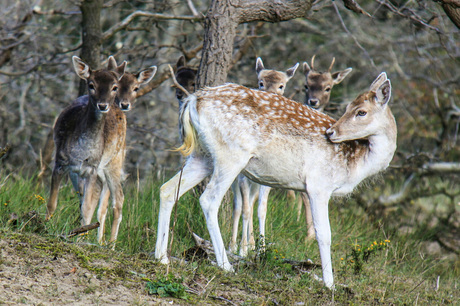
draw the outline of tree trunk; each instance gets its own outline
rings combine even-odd
[[[93,69],[98,69],[100,66],[100,59],[101,39],[102,33],[100,19],[103,2],[103,0],[83,0],[80,7],[82,14],[82,42],[81,59]],[[79,96],[86,94],[86,82],[81,79],[79,91]]]
[[[205,29],[201,63],[198,71],[197,80],[197,88],[201,88],[205,86],[214,86],[222,84],[226,82],[228,71],[232,62],[233,44],[236,33],[236,29],[239,24],[257,21],[276,22],[285,21],[300,17],[304,17],[311,7],[312,0],[296,0],[292,1],[284,0],[275,1],[269,0],[254,0],[250,1],[244,0],[213,0],[207,13],[205,21]]]

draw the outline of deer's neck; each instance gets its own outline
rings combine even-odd
[[[367,177],[374,175],[387,168],[393,157],[396,147],[396,125],[395,120],[390,110],[385,120],[387,121],[377,133],[368,137],[368,141],[367,148],[361,155],[353,165],[350,165],[352,169],[351,173],[353,173],[353,178],[360,181]]]

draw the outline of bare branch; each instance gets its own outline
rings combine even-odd
[[[371,15],[362,8],[356,1],[352,0],[343,0],[344,6],[348,9],[354,12],[366,15],[366,16],[371,17]]]
[[[377,68],[373,60],[365,48],[361,45],[357,39],[348,29],[345,24],[341,15],[335,2],[333,0],[332,2],[333,6],[345,31],[351,36],[357,46],[363,51],[365,55],[369,60],[372,66],[376,69],[378,69]]]
[[[192,1],[193,0],[187,0],[187,4],[193,15],[193,16],[197,17],[201,16],[200,15],[196,9]]]
[[[428,163],[423,166],[422,169],[428,171],[432,173],[460,173],[460,163],[452,162],[436,162],[434,163]]]
[[[104,33],[102,35],[101,39],[106,40],[112,37],[116,33],[128,27],[128,26],[135,18],[140,17],[145,17],[157,20],[183,20],[194,21],[194,22],[203,20],[205,18],[201,16],[178,16],[163,14],[152,13],[144,11],[135,11],[129,15],[120,22],[114,25]]]
[[[382,5],[386,6],[389,10],[398,15],[402,17],[407,18],[420,25],[424,26],[433,30],[437,32],[438,33],[442,34],[442,33],[439,29],[435,27],[430,25],[414,12],[411,10],[406,8],[405,7],[403,11],[398,10],[395,6],[385,0],[375,0]]]

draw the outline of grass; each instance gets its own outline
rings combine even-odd
[[[125,185],[125,200],[119,237],[113,253],[108,246],[97,246],[96,230],[83,237],[71,238],[66,243],[55,238],[80,226],[78,197],[68,183],[61,188],[58,207],[52,219],[45,223],[44,218],[49,190],[38,186],[35,181],[19,174],[14,176],[0,175],[0,235],[2,239],[17,239],[33,245],[35,249],[48,254],[67,252],[75,254],[79,264],[103,278],[131,279],[134,272],[146,284],[145,294],[158,292],[171,295],[189,303],[232,303],[250,305],[285,305],[298,303],[315,304],[335,303],[344,304],[454,304],[460,303],[460,261],[458,256],[428,255],[423,251],[423,242],[433,236],[424,224],[411,224],[416,229],[408,234],[399,231],[398,227],[384,219],[374,219],[366,214],[351,198],[333,199],[330,204],[330,217],[332,229],[332,257],[336,287],[335,291],[327,290],[313,275],[322,276],[320,267],[300,267],[290,264],[286,259],[301,261],[310,258],[314,264],[320,265],[319,253],[316,241],[305,241],[306,229],[303,215],[298,223],[295,208],[286,205],[286,197],[284,191],[273,191],[270,197],[267,216],[266,239],[269,245],[264,256],[260,257],[251,252],[246,262],[235,265],[236,274],[226,273],[203,260],[195,261],[184,265],[173,261],[169,267],[155,263],[149,258],[155,247],[160,183],[152,180],[144,182],[140,188],[132,181]],[[209,238],[197,195],[190,191],[181,199],[173,212],[172,221],[176,220],[174,229],[171,253],[174,257],[183,258],[184,251],[194,246],[191,230],[205,239]],[[226,202],[222,204],[219,216],[223,238],[226,243],[230,242],[232,206],[228,196]],[[84,241],[93,244],[85,247],[77,247],[76,241]],[[94,264],[100,261],[113,261],[109,267]],[[95,289],[88,287],[86,294],[91,294]],[[110,226],[107,226],[106,238],[110,233]],[[107,224],[111,224],[110,211]],[[254,229],[258,226],[256,219]]]

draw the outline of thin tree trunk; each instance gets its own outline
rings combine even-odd
[[[80,7],[82,14],[82,41],[81,58],[93,69],[98,69],[100,66],[100,60],[101,40],[102,32],[100,18],[101,20],[101,13],[103,2],[103,0],[83,0]],[[79,90],[79,96],[86,94],[86,83],[81,79]]]

